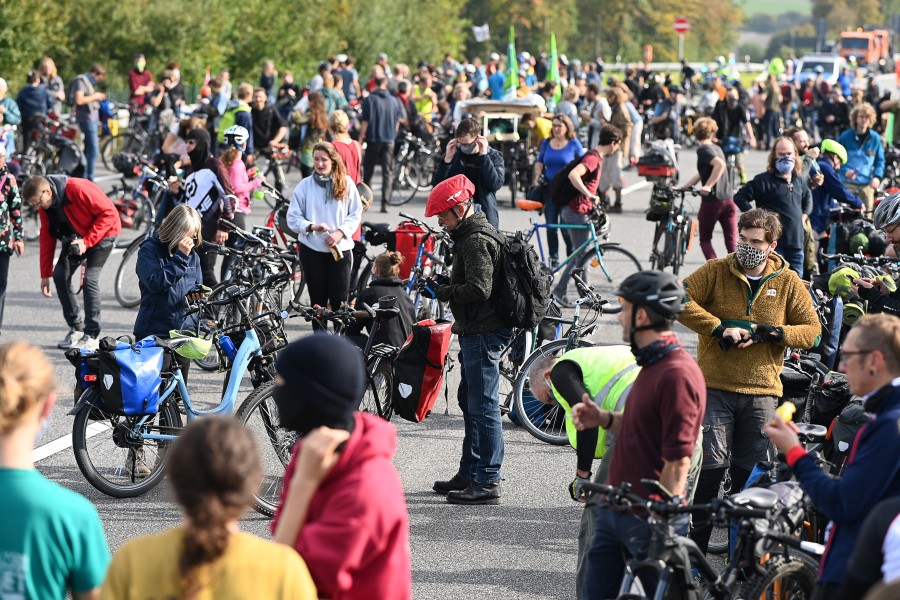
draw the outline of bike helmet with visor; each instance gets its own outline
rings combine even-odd
[[[425,216],[430,217],[441,214],[457,205],[469,202],[474,197],[475,189],[474,184],[465,176],[460,174],[443,181],[433,188],[428,197],[425,209]]]
[[[249,136],[248,130],[242,126],[238,125],[234,125],[225,130],[224,139],[227,146],[233,146],[245,151]]]
[[[900,193],[896,193],[884,197],[874,211],[873,219],[875,228],[883,231],[887,227],[900,223]]]

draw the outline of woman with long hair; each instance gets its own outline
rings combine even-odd
[[[313,149],[314,174],[300,182],[293,192],[287,216],[288,225],[294,231],[298,232],[300,245],[299,255],[307,285],[311,304],[323,306],[330,304],[335,310],[348,300],[353,243],[352,236],[360,224],[362,208],[359,194],[336,149],[330,142],[319,142]]]
[[[326,104],[324,96],[319,92],[313,92],[308,95],[308,110],[304,113],[294,112],[294,123],[305,128],[300,144],[300,152],[299,159],[302,177],[309,177],[313,171],[313,149],[316,144],[323,140],[328,126]]]
[[[42,351],[21,340],[0,346],[0,510],[4,516],[0,521],[0,579],[3,583],[0,589],[4,598],[63,599],[70,591],[76,600],[96,599],[109,561],[109,552],[100,519],[92,503],[80,495],[49,480],[34,468],[32,456],[36,441],[40,439],[56,401],[54,368]]]
[[[142,600],[153,597],[189,600],[199,598],[246,598],[317,599],[317,593],[305,563],[292,548],[239,531],[238,520],[252,503],[254,493],[261,480],[261,466],[252,434],[234,418],[209,416],[196,421],[187,427],[169,452],[167,473],[175,498],[183,513],[183,524],[159,534],[139,537],[124,544],[114,556],[103,586],[101,599],[118,600]]]
[[[49,91],[53,99],[53,112],[57,115],[61,115],[62,103],[65,99],[65,83],[58,74],[56,65],[52,58],[46,56],[41,59],[39,67],[41,75],[42,83]]]

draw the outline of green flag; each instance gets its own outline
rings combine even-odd
[[[505,88],[505,99],[514,99],[516,96],[516,91],[518,87],[518,66],[515,45],[515,36],[514,27],[510,25],[509,30],[506,77]]]
[[[557,83],[553,97],[554,105],[559,103],[562,94],[561,91],[558,54],[555,33],[551,33],[550,42],[550,70],[546,80]]]

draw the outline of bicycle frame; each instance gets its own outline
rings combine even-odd
[[[595,257],[605,276],[611,281],[609,273],[604,265],[600,242],[593,223],[579,224],[556,224],[540,223],[531,219],[532,231],[525,241],[530,241],[531,237],[536,237],[538,252],[542,262],[549,267],[554,275],[565,268],[573,260],[580,260],[583,252],[588,250],[592,246]],[[544,250],[543,244],[538,229],[569,230],[576,230],[589,231],[589,238],[583,243],[572,251],[563,261],[559,262],[555,268],[549,266]],[[613,242],[605,242],[609,245],[618,245]]]

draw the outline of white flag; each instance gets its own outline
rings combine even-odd
[[[481,26],[473,26],[472,28],[474,37],[476,42],[481,43],[488,41],[490,38],[489,24],[485,24]]]

